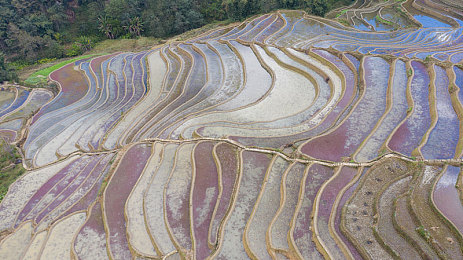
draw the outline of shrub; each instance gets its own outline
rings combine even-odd
[[[343,10],[336,15],[336,19],[337,18],[344,14],[349,10],[345,9]]]
[[[411,68],[407,70],[407,76],[410,77],[412,76],[413,72]]]
[[[48,63],[56,60],[56,58],[44,58],[39,60],[38,59],[37,63],[40,64]]]
[[[427,241],[429,242],[431,238],[431,236],[428,230],[426,230],[422,225],[420,226],[415,229],[421,237],[422,237]]]
[[[66,53],[65,50],[64,46],[58,43],[57,41],[50,39],[46,49],[43,50],[40,54],[41,57],[52,59],[58,59],[64,57]]]
[[[67,48],[66,55],[66,56],[70,57],[77,56],[83,54],[83,51],[80,45],[76,42],[74,42],[68,50]]]
[[[0,52],[0,84],[4,82],[5,81],[18,80],[18,77],[15,70],[10,64],[5,61],[5,58],[2,52]]]
[[[80,47],[83,52],[91,50],[94,46],[94,42],[90,37],[84,36],[80,36],[76,42]]]

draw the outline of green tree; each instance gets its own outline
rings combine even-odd
[[[103,17],[99,17],[98,20],[99,24],[98,28],[100,32],[104,33],[107,38],[110,39],[114,39],[115,36],[114,35],[112,24],[109,19],[105,16]]]
[[[136,17],[129,19],[128,25],[125,25],[124,28],[131,36],[141,36],[141,32],[143,31],[143,23],[140,18],[141,17]]]
[[[311,8],[311,13],[318,16],[324,16],[328,10],[328,5],[326,1],[324,0],[311,0],[310,6]]]
[[[10,52],[10,57],[19,57],[31,62],[39,58],[39,52],[45,48],[47,43],[45,39],[39,36],[33,36],[28,32],[20,29],[14,24],[10,23],[8,27],[8,31],[7,36],[6,43]]]
[[[9,81],[13,80],[17,81],[18,79],[17,75],[14,69],[7,63],[6,63],[4,54],[1,51],[0,53],[0,83],[2,83],[5,81]]]
[[[80,36],[77,42],[76,42],[80,47],[83,52],[91,50],[93,48],[94,44],[91,38],[86,36]]]
[[[226,16],[224,9],[222,5],[222,1],[220,0],[210,0],[206,1],[202,1],[200,8],[200,11],[204,19],[208,22],[210,22],[216,20],[224,20]]]
[[[62,3],[57,1],[54,5],[47,10],[49,17],[50,22],[53,24],[54,30],[54,31],[59,32],[63,27],[67,25],[68,21],[65,8],[63,4]]]

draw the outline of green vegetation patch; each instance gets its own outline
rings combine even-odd
[[[55,70],[60,68],[68,64],[75,62],[79,60],[90,58],[99,55],[97,54],[88,54],[90,55],[86,55],[77,57],[71,59],[65,60],[56,64],[46,68],[38,71],[29,76],[24,82],[28,85],[37,85],[37,84],[46,82],[47,80],[48,75]]]
[[[133,39],[109,39],[96,43],[90,53],[94,53],[94,55],[102,55],[102,53],[112,53],[120,51],[135,52],[149,49],[156,45],[160,44],[161,42],[160,38],[149,37],[145,37],[141,36]]]
[[[0,137],[0,202],[2,201],[8,190],[8,187],[19,177],[26,171],[23,167],[21,161],[22,160],[20,155],[16,148],[8,144],[4,139]]]
[[[431,240],[431,236],[428,230],[426,230],[421,224],[420,226],[416,228],[416,230],[420,236],[424,239],[429,242]]]
[[[395,28],[397,28],[397,25],[394,23],[388,20],[384,19],[378,14],[377,13],[376,17],[375,17],[377,21],[384,24],[389,25]]]
[[[345,9],[343,10],[336,15],[336,19],[337,18],[344,14],[349,10],[347,9]]]

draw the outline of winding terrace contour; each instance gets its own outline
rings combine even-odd
[[[6,259],[207,259],[367,259],[428,258],[463,259],[463,214],[461,173],[463,146],[463,21],[463,9],[453,0],[357,1],[352,6],[333,11],[325,18],[311,16],[299,11],[280,11],[251,18],[238,25],[219,28],[183,42],[173,41],[141,53],[119,53],[78,61],[52,72],[49,77],[61,89],[57,95],[42,89],[27,89],[20,86],[5,86],[0,89],[0,137],[21,148],[27,172],[11,185],[0,206],[0,256]]]

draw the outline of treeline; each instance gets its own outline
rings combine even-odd
[[[276,9],[302,9],[314,15],[322,16],[333,7],[349,4],[352,0],[108,0],[0,0],[0,71],[2,66],[7,69],[8,73],[0,72],[0,82],[12,78],[11,67],[4,63],[3,56],[9,62],[16,64],[30,64],[38,61],[79,55],[88,50],[97,42],[104,39],[127,38],[142,36],[165,38],[202,26],[213,21],[234,20],[240,20],[255,14],[269,12]]]

